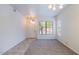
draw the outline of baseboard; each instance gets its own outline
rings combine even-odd
[[[30,37],[28,38],[25,39],[36,39],[38,38]]]
[[[43,40],[57,40],[55,39],[42,39],[30,37],[31,38],[26,38],[28,41],[28,39],[32,39]]]
[[[59,42],[71,50],[77,55],[79,54],[77,53],[71,48],[64,43],[57,39]]]
[[[24,39],[22,40],[10,48],[5,51],[5,52],[1,53],[1,55],[4,55],[7,51],[11,49],[22,42],[24,40],[26,39]]]

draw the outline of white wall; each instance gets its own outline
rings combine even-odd
[[[12,7],[9,5],[5,5],[7,4],[3,5],[0,5],[0,54],[4,53],[5,52],[9,49],[13,47],[17,44],[23,40],[24,40],[25,36],[24,38],[24,28],[23,21],[24,21],[23,17],[18,11],[14,12]]]
[[[61,36],[59,36],[57,35],[58,40],[70,48],[74,51],[79,54],[79,5],[69,5],[58,15],[57,20],[57,21],[60,20],[61,22],[61,26],[62,24],[61,29]]]

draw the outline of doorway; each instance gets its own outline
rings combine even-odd
[[[36,18],[31,16],[32,17],[27,17],[26,22],[26,35],[28,39],[37,39],[37,25],[38,23]]]
[[[55,39],[56,33],[56,28],[55,21],[49,20],[45,20],[47,21],[40,21],[39,24],[39,28],[38,39]]]

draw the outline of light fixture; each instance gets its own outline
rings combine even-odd
[[[49,4],[48,7],[48,9],[52,9],[52,4]]]
[[[53,8],[52,8],[54,12],[56,9],[56,5],[53,5]]]
[[[52,10],[51,9],[54,11],[57,9],[62,9],[63,8],[63,4],[55,5],[57,4],[49,4],[48,7],[48,9]]]
[[[62,9],[63,7],[63,5],[60,5],[59,8]]]
[[[26,15],[26,19],[30,21],[31,24],[35,24],[37,17],[36,16],[32,16],[28,15],[27,17]]]
[[[33,24],[35,24],[35,20],[31,20],[29,21]]]

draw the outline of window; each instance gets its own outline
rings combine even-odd
[[[51,34],[52,34],[52,31],[53,25],[51,21],[42,21],[44,22],[40,22],[40,34],[46,34],[44,35]]]
[[[61,20],[58,20],[57,23],[57,32],[58,36],[61,36]]]

